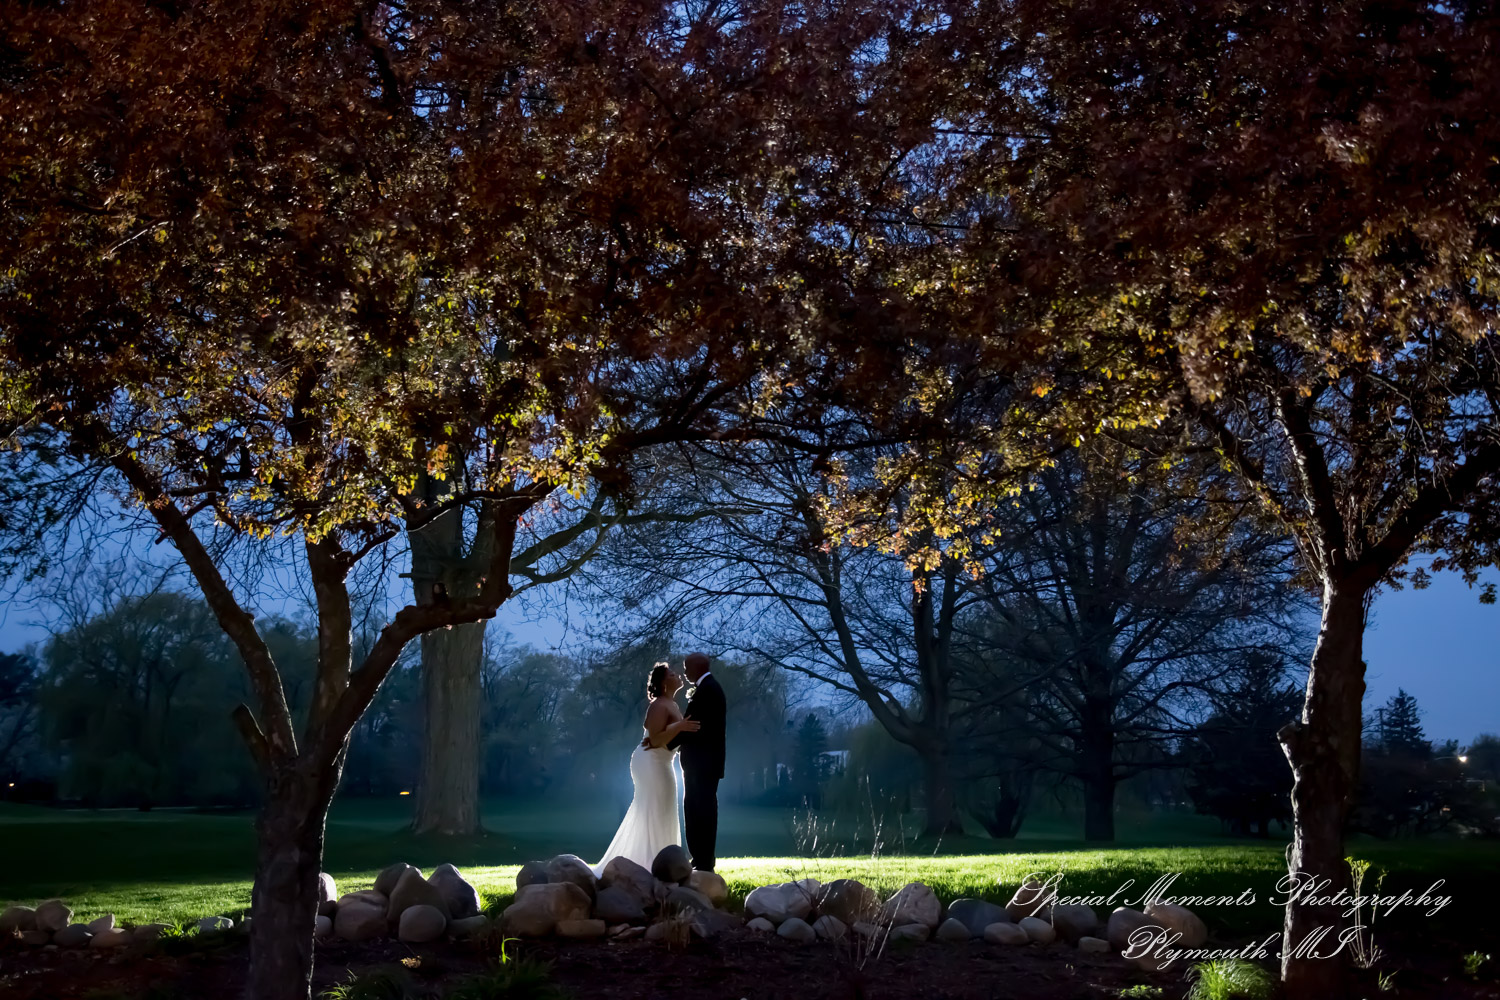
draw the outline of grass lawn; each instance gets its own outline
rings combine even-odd
[[[1063,895],[1111,895],[1133,880],[1116,901],[1134,906],[1144,890],[1166,874],[1180,873],[1170,895],[1238,895],[1248,887],[1257,897],[1252,905],[1197,907],[1216,932],[1232,937],[1279,929],[1274,887],[1284,873],[1283,842],[1232,841],[1217,835],[1215,823],[1191,816],[1121,817],[1119,845],[1102,851],[1077,839],[1076,822],[1037,819],[1013,842],[961,836],[938,843],[905,838],[888,823],[879,857],[840,842],[838,824],[822,827],[817,846],[795,831],[791,812],[730,805],[721,814],[719,870],[737,894],[766,883],[800,877],[855,877],[886,891],[910,881],[927,882],[943,897],[980,896],[1004,902],[1026,873],[1063,873]],[[247,814],[209,815],[174,811],[64,811],[0,803],[0,906],[60,895],[84,921],[107,911],[123,922],[179,921],[216,913],[237,914],[249,905],[253,844],[252,817]],[[619,818],[618,806],[577,801],[506,800],[489,803],[483,821],[492,834],[445,845],[417,839],[406,831],[409,801],[352,800],[337,803],[329,820],[325,868],[345,891],[368,887],[381,867],[404,860],[426,869],[447,861],[456,864],[484,895],[509,895],[520,863],[569,851],[592,860],[602,851]],[[1385,842],[1359,840],[1348,849],[1388,873],[1383,892],[1418,891],[1443,878],[1454,903],[1426,927],[1462,937],[1483,926],[1484,900],[1500,893],[1500,843],[1432,840]],[[1422,915],[1405,908],[1390,921],[1423,921]]]

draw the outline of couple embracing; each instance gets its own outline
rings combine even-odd
[[[675,764],[680,754],[682,807],[686,822],[686,846],[695,870],[714,871],[718,814],[717,787],[724,774],[726,703],[723,691],[710,672],[708,656],[693,652],[683,660],[683,675],[672,671],[667,663],[654,664],[647,679],[648,705],[644,721],[644,738],[631,754],[630,771],[634,788],[634,798],[616,834],[595,869],[596,876],[613,857],[624,857],[649,869],[658,852],[667,846],[683,844],[679,811],[679,783]],[[686,709],[679,708],[674,696],[686,685],[693,685]]]

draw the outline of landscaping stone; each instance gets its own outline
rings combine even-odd
[[[699,938],[708,939],[713,938],[724,932],[737,929],[743,926],[743,919],[736,915],[716,908],[696,911],[692,916],[690,927],[692,933]]]
[[[947,908],[947,918],[961,921],[970,934],[975,937],[982,936],[989,925],[999,922],[1010,922],[1010,918],[1004,908],[998,905],[984,900],[969,898],[954,900]]]
[[[62,948],[73,948],[86,946],[93,935],[85,924],[71,924],[53,934],[52,943]]]
[[[817,940],[817,935],[813,928],[802,919],[797,917],[789,917],[777,927],[777,936],[799,943],[808,943]]]
[[[22,932],[37,930],[37,913],[34,908],[21,905],[15,905],[7,908],[0,915],[0,934],[8,934],[12,932]]]
[[[534,884],[544,884],[549,881],[545,862],[537,861],[531,861],[524,864],[519,871],[516,878],[517,889]]]
[[[113,927],[95,933],[88,943],[91,948],[102,949],[110,949],[122,947],[132,942],[133,936],[131,932],[125,928]]]
[[[1123,951],[1127,948],[1131,935],[1140,928],[1153,925],[1153,921],[1140,911],[1126,907],[1118,907],[1111,914],[1107,922],[1105,937],[1113,950]]]
[[[854,879],[838,879],[829,883],[824,887],[817,904],[819,914],[835,917],[847,925],[872,920],[879,914],[881,902],[877,894],[871,889]]]
[[[616,885],[609,885],[600,889],[595,900],[593,911],[595,916],[611,924],[627,924],[644,923],[646,916],[645,910],[638,899],[628,891]]]
[[[997,945],[1016,946],[1029,944],[1030,939],[1025,930],[1013,922],[1007,920],[994,923],[986,928],[983,935],[986,942]]]
[[[447,928],[448,918],[439,908],[430,905],[418,903],[408,906],[401,912],[398,925],[398,940],[409,943],[425,943],[437,940],[442,937]]]
[[[613,935],[612,936],[614,940],[623,941],[632,940],[638,937],[642,937],[646,934],[647,928],[643,926],[633,926],[625,925],[624,929]]]
[[[372,890],[378,892],[384,896],[389,897],[407,871],[416,870],[412,865],[402,862],[387,867],[378,874]]]
[[[939,925],[943,907],[931,888],[921,883],[909,883],[887,901],[881,913],[881,921],[894,927],[902,925],[921,924],[931,931]]]
[[[46,946],[50,944],[52,936],[49,932],[33,929],[19,932],[19,939],[23,944],[34,947]]]
[[[134,928],[132,934],[134,941],[142,943],[149,943],[159,939],[163,931],[167,930],[170,925],[163,923],[148,923]]]
[[[333,919],[329,916],[320,914],[315,918],[315,936],[320,937],[328,937],[333,933],[334,925]]]
[[[228,917],[217,915],[203,917],[198,922],[198,930],[200,934],[204,934],[228,931],[234,927],[234,921]]]
[[[490,919],[481,913],[480,915],[451,920],[448,925],[448,931],[451,936],[458,939],[468,938],[486,932],[490,926]]]
[[[812,912],[814,895],[810,894],[806,887],[798,883],[783,883],[757,887],[746,897],[745,912],[752,916],[761,916],[778,925],[790,918],[800,919],[805,922]]]
[[[538,937],[551,935],[560,921],[588,919],[590,915],[590,900],[588,894],[578,886],[571,883],[531,884],[518,890],[513,903],[504,911],[503,919],[506,932],[513,935]]]
[[[694,870],[690,875],[687,883],[687,887],[700,893],[708,899],[714,907],[721,907],[728,899],[728,892],[727,885],[724,879],[716,873]]]
[[[588,894],[591,899],[597,894],[598,882],[590,866],[576,855],[557,855],[546,863],[546,871],[549,883],[559,883],[566,882],[576,885]]]
[[[1016,891],[1011,900],[1006,904],[1005,908],[1012,921],[1018,922],[1027,916],[1036,916],[1045,919],[1048,915],[1047,911],[1052,892],[1041,882],[1034,879],[1027,879]]]
[[[755,917],[748,921],[746,925],[747,929],[760,933],[772,933],[776,931],[776,925],[764,917]]]
[[[608,931],[605,921],[598,919],[570,919],[557,922],[556,934],[561,937],[569,939],[595,939],[604,937]]]
[[[437,867],[427,881],[438,890],[444,901],[450,917],[456,919],[468,918],[479,914],[481,908],[480,899],[476,889],[464,879],[456,867],[450,864],[444,864]]]
[[[854,923],[850,928],[853,934],[865,939],[872,939],[882,933],[882,928],[876,924],[866,921],[860,921]]]
[[[252,917],[246,916],[235,925],[234,930],[242,936],[248,937],[251,930],[253,919]]]
[[[1083,936],[1078,939],[1077,945],[1079,952],[1094,953],[1109,953],[1111,949],[1108,941],[1101,938],[1089,936]]]
[[[1149,921],[1162,927],[1170,934],[1180,934],[1181,938],[1176,942],[1175,948],[1194,949],[1202,947],[1206,942],[1208,936],[1206,926],[1201,919],[1186,908],[1175,904],[1160,902],[1154,902],[1147,905],[1144,912]]]
[[[923,923],[908,923],[891,927],[888,940],[892,942],[926,942],[931,934],[931,928]]]
[[[968,928],[961,920],[951,917],[942,922],[938,928],[935,936],[937,940],[952,943],[967,942],[972,936]]]
[[[706,911],[710,911],[714,909],[712,902],[703,894],[684,885],[672,888],[664,902],[664,909],[669,913],[680,913]]]
[[[387,907],[389,903],[388,896],[371,889],[344,894],[338,902],[339,908],[351,902],[362,902],[381,907],[383,909]]]
[[[107,913],[87,923],[89,930],[96,936],[104,932],[115,929],[115,919],[113,913]]]
[[[848,926],[837,917],[826,914],[817,918],[812,925],[815,932],[820,939],[832,941],[841,939],[848,934]]]
[[[1048,944],[1053,942],[1057,936],[1055,928],[1047,921],[1038,917],[1024,917],[1016,923],[1026,934],[1029,940],[1038,944]]]
[[[394,927],[398,927],[402,915],[408,908],[418,905],[427,905],[436,909],[443,915],[445,923],[450,915],[442,894],[438,887],[427,881],[418,869],[412,868],[402,874],[395,888],[390,894],[386,920]]]
[[[1071,944],[1075,944],[1083,937],[1092,935],[1101,927],[1098,917],[1091,907],[1079,904],[1057,904],[1052,907],[1051,921],[1059,937]]]
[[[601,878],[601,885],[607,888],[613,888],[628,894],[644,909],[654,908],[657,903],[656,888],[659,882],[649,870],[625,857],[617,857],[610,860],[604,867]]]
[[[352,941],[365,941],[385,936],[388,930],[387,911],[383,895],[372,891],[345,895],[340,901],[334,920],[334,930],[338,937]]]
[[[331,917],[336,911],[337,907],[338,894],[335,880],[326,873],[319,873],[319,891],[318,914]]]
[[[688,880],[692,871],[691,859],[686,850],[681,845],[669,845],[658,852],[651,865],[651,874],[665,882],[682,883]]]
[[[38,904],[35,913],[36,925],[37,929],[55,933],[69,926],[72,918],[72,911],[63,901],[56,899],[51,899]]]

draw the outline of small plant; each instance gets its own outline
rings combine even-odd
[[[1391,971],[1377,974],[1377,986],[1383,992],[1392,992],[1395,988],[1395,979],[1396,971]]]
[[[1491,959],[1491,954],[1474,951],[1464,955],[1463,964],[1465,975],[1471,978],[1477,978],[1481,967]]]
[[[496,965],[484,972],[471,975],[462,979],[444,995],[444,1000],[570,1000],[570,994],[551,983],[551,968],[549,964],[528,958],[515,958]]]
[[[483,898],[481,913],[493,922],[498,922],[504,910],[514,901],[515,893],[511,891],[486,893]]]
[[[418,995],[408,974],[404,968],[398,967],[374,969],[352,977],[344,983],[332,987],[321,994],[321,1000],[414,1000]]]
[[[1193,981],[1187,1000],[1269,1000],[1275,993],[1275,981],[1264,969],[1249,962],[1237,959],[1222,959],[1197,964],[1190,969],[1188,975]]]
[[[1353,913],[1354,926],[1351,942],[1355,965],[1362,969],[1371,969],[1383,956],[1383,952],[1374,943],[1372,929],[1377,907],[1372,903],[1370,907],[1370,923],[1365,924],[1362,906],[1356,906]],[[1370,862],[1350,857],[1345,859],[1350,871],[1353,895],[1357,899],[1362,896],[1362,885],[1371,867]],[[1378,896],[1384,880],[1383,872],[1376,877],[1374,895]]]
[[[1118,997],[1122,1000],[1152,1000],[1163,996],[1163,988],[1144,984],[1139,984],[1119,990]]]

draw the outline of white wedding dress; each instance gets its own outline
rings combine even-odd
[[[680,815],[681,780],[675,752],[666,748],[647,748],[638,744],[630,757],[630,771],[634,788],[633,800],[614,837],[597,865],[592,866],[596,876],[601,876],[605,865],[615,857],[624,857],[648,869],[657,855],[665,846],[683,844]]]

